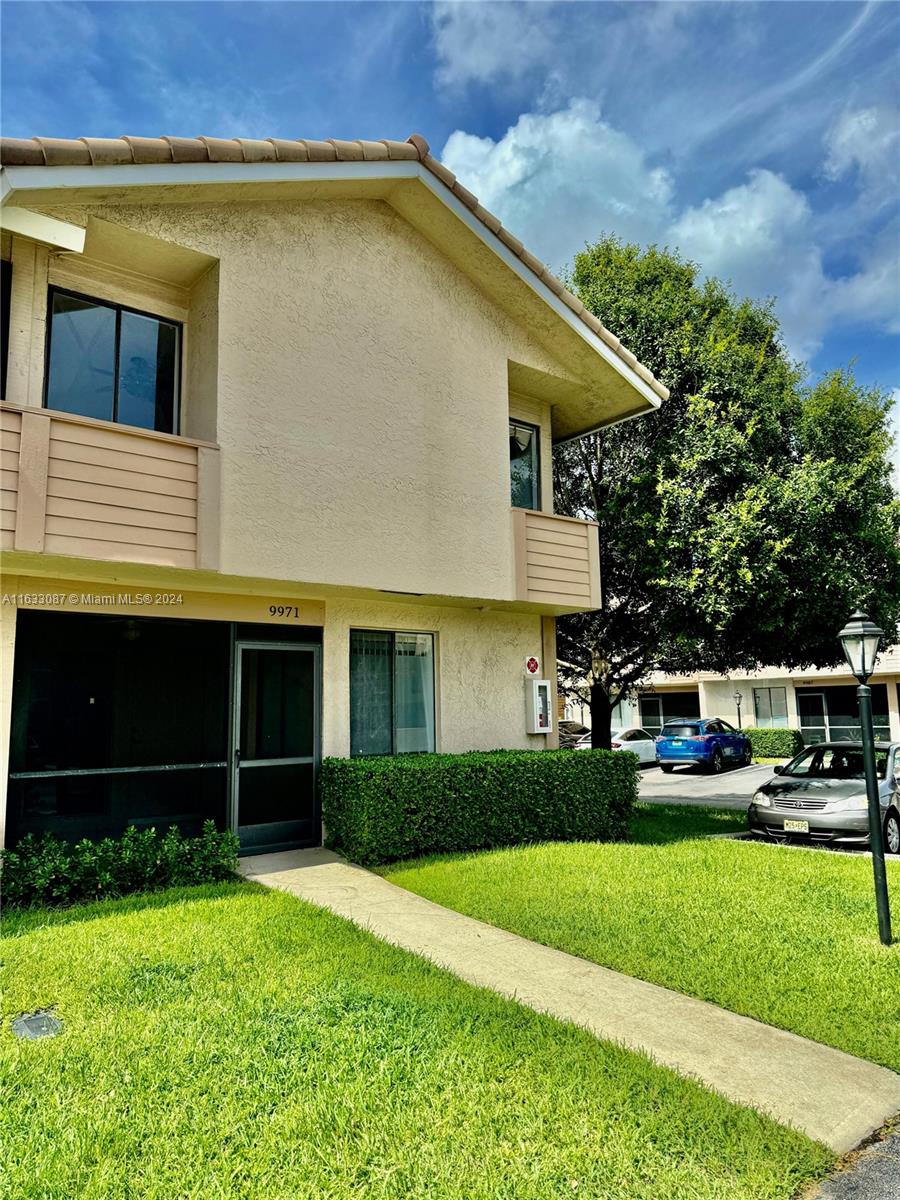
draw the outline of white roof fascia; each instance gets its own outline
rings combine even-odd
[[[82,227],[16,206],[7,204],[0,207],[0,228],[37,242],[67,251],[83,253],[86,234],[86,230]]]

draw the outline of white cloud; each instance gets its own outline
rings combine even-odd
[[[869,184],[886,174],[895,181],[900,172],[900,113],[885,107],[874,107],[860,110],[846,110],[833,125],[826,136],[827,159],[825,165],[825,171],[830,179],[839,179],[856,166]]]
[[[652,164],[635,140],[603,120],[598,104],[581,98],[555,113],[524,113],[501,139],[479,138],[458,129],[448,138],[442,160],[534,252],[556,270],[568,262],[582,246],[608,232],[645,245],[654,242],[678,248],[706,273],[729,280],[737,293],[762,300],[773,295],[788,350],[799,359],[809,359],[836,321],[872,322],[892,330],[898,326],[900,299],[897,278],[896,228],[870,240],[858,270],[841,278],[827,272],[819,225],[804,194],[772,170],[751,170],[745,182],[678,212],[671,175]]]
[[[747,182],[682,213],[669,232],[672,243],[701,265],[704,272],[731,281],[737,293],[762,299],[777,291],[777,309],[787,345],[797,357],[806,358],[816,350],[832,316],[824,300],[830,287],[822,266],[822,254],[814,239],[810,209],[805,197],[772,171],[758,170],[751,173]]]
[[[595,240],[604,231],[615,232],[624,238],[644,242],[655,238],[671,216],[672,184],[666,171],[651,167],[634,141],[602,120],[599,108],[593,101],[573,100],[566,109],[550,114],[524,113],[499,142],[457,131],[447,140],[441,158],[490,210],[496,211],[509,229],[557,270],[588,240]]]
[[[433,6],[431,15],[435,53],[440,64],[436,73],[438,83],[454,89],[475,82],[484,83],[507,79],[521,79],[531,75],[536,66],[553,61],[558,53],[552,20],[546,20],[544,6],[519,3],[457,3],[441,0]],[[518,52],[521,47],[527,47],[527,53]]]
[[[895,490],[900,494],[900,387],[894,387],[891,394],[892,407],[890,411],[889,422],[889,427],[894,439],[892,451],[893,471],[893,481]]]

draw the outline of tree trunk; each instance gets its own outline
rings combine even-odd
[[[612,707],[609,696],[603,684],[598,681],[593,681],[590,688],[591,742],[592,749],[611,749],[611,723]]]

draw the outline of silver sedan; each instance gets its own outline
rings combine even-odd
[[[775,769],[775,775],[754,794],[748,810],[750,831],[771,840],[782,841],[793,840],[849,846],[869,844],[869,823],[862,746],[861,742],[827,742],[805,749],[786,765]],[[875,747],[885,851],[900,854],[900,742],[878,742]]]

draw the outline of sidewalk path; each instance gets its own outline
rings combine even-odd
[[[241,863],[246,878],[286,891],[353,921],[379,938],[427,958],[470,983],[493,990],[534,1009],[585,1028],[598,1037],[624,1045],[701,1082],[730,1099],[754,1107],[844,1154],[900,1110],[900,1077],[889,1070],[693,998],[641,981],[467,917],[413,894],[322,849],[246,857]]]

